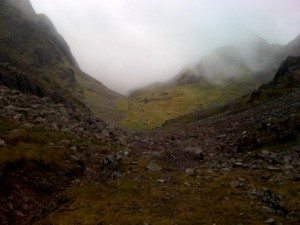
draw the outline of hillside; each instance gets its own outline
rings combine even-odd
[[[212,106],[220,105],[246,94],[257,88],[262,84],[270,81],[278,67],[279,63],[293,51],[295,55],[299,54],[296,50],[299,43],[299,38],[297,38],[286,46],[275,45],[271,44],[259,37],[255,37],[253,41],[244,46],[225,46],[214,51],[201,59],[197,66],[193,68],[187,69],[176,75],[173,79],[166,83],[159,84],[134,91],[128,100],[118,101],[118,107],[125,115],[121,123],[131,127],[147,129],[159,127],[166,121],[197,110],[202,110]]]
[[[37,15],[30,4],[29,0],[4,0],[0,2],[0,50],[0,82],[5,85],[27,93],[31,93],[40,96],[47,96],[67,104],[76,105],[91,111],[96,115],[108,121],[115,121],[119,116],[114,107],[116,101],[124,97],[110,90],[100,83],[88,75],[81,71],[68,46],[61,35],[57,31],[49,19],[44,15]]]

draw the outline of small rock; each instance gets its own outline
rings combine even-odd
[[[222,134],[218,136],[216,137],[218,138],[226,138],[226,134]]]
[[[197,148],[199,149],[196,149],[195,153],[195,157],[199,160],[203,160],[204,158],[204,154],[202,150],[203,149]]]
[[[224,200],[229,201],[230,199],[230,197],[228,196],[224,196]]]
[[[233,190],[233,188],[237,188],[244,187],[245,186],[245,182],[243,181],[237,180],[235,181],[231,181],[229,184],[229,185]]]
[[[231,170],[232,169],[225,167],[227,168],[223,168],[221,169],[225,172],[230,172]]]
[[[238,168],[244,168],[245,167],[243,163],[239,162],[234,162],[233,165],[233,167]]]
[[[188,152],[194,154],[195,158],[199,160],[203,160],[204,159],[204,155],[202,149],[199,147],[189,146],[183,149],[184,152]]]
[[[189,176],[191,176],[195,174],[195,169],[193,168],[187,168],[185,171],[185,173]]]
[[[271,213],[275,213],[275,210],[272,209],[266,206],[263,206],[262,209],[263,212],[273,214]]]
[[[70,149],[74,151],[78,150],[77,149],[77,146],[71,146]]]
[[[18,216],[23,217],[26,216],[22,213],[24,212],[22,212],[18,210],[17,209],[16,214]]]
[[[121,161],[125,159],[129,156],[129,152],[125,150],[124,150],[117,152],[116,156],[116,160],[119,161]]]
[[[166,182],[165,181],[164,179],[161,179],[157,180],[157,181],[162,184]]]
[[[4,147],[6,144],[4,140],[0,139],[0,147]]]
[[[122,178],[122,176],[119,172],[115,171],[111,174],[111,178],[117,180],[123,179]]]
[[[229,184],[232,189],[235,188],[237,188],[239,184],[239,182],[237,181],[231,181]]]
[[[189,187],[191,187],[191,184],[187,182],[184,182],[185,185]]]
[[[25,123],[24,126],[26,128],[32,128],[33,126],[33,124],[31,123]]]
[[[107,138],[109,138],[111,136],[109,131],[104,129],[104,131],[103,129],[101,133],[102,137]]]
[[[152,161],[145,167],[149,170],[154,172],[158,172],[163,168],[155,162],[153,161]]]
[[[280,172],[283,170],[280,168],[269,166],[267,169],[272,172]]]
[[[272,218],[270,218],[264,221],[265,224],[269,224],[273,225],[277,222]]]

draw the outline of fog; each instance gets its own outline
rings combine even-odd
[[[37,13],[44,13],[50,18],[60,33],[68,43],[81,69],[97,79],[110,88],[120,93],[125,94],[132,89],[158,81],[165,81],[176,75],[184,67],[198,63],[202,57],[218,47],[225,45],[237,45],[245,43],[254,36],[261,36],[270,43],[286,44],[300,33],[300,4],[299,0],[188,0],[77,0],[30,0]]]

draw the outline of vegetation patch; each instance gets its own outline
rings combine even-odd
[[[258,87],[260,83],[254,79],[248,77],[244,77],[239,80],[227,80],[222,86],[218,86],[198,83],[199,84],[189,84],[173,86],[165,86],[142,90],[137,91],[131,95],[128,100],[121,100],[117,102],[117,108],[124,116],[120,124],[133,128],[146,129],[151,129],[162,126],[165,121],[176,118],[194,111],[200,109],[214,108],[215,105],[220,105],[225,103],[251,91]],[[193,118],[181,118],[186,122],[193,121]]]

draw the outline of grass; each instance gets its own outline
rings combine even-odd
[[[149,90],[139,90],[127,100],[124,99],[117,102],[117,108],[124,116],[120,124],[133,128],[146,129],[152,129],[161,126],[166,121],[192,112],[200,108],[206,108],[210,106],[223,104],[240,96],[258,87],[259,83],[253,79],[245,77],[240,80],[230,80],[225,82],[223,86],[219,86],[195,84],[189,84],[167,87],[164,86],[153,88]]]
[[[212,171],[199,167],[198,170],[201,177],[191,177],[173,168],[169,168],[165,165],[164,170],[158,173],[149,171],[144,168],[145,163],[143,160],[134,166],[127,161],[121,166],[124,172],[131,168],[131,173],[125,173],[123,180],[112,180],[105,183],[86,184],[66,192],[67,203],[61,206],[55,211],[36,223],[42,225],[50,224],[55,225],[80,224],[84,225],[101,224],[122,224],[127,225],[149,223],[149,224],[164,225],[178,224],[182,225],[199,224],[220,224],[225,225],[240,224],[263,224],[265,220],[271,217],[286,224],[296,224],[300,221],[295,217],[276,214],[271,214],[262,210],[264,203],[250,196],[247,190],[260,190],[264,187],[270,189],[274,193],[281,193],[284,197],[284,204],[291,210],[299,210],[300,196],[299,184],[287,180],[284,185],[279,185],[266,181],[262,176],[273,177],[277,175],[267,171],[262,174],[250,170],[236,169],[230,172]],[[241,177],[245,179],[248,189],[242,188],[231,188],[229,183]],[[159,179],[165,179],[164,183],[158,182]]]
[[[54,168],[59,168],[62,170],[68,170],[73,168],[77,166],[69,160],[69,150],[66,148],[59,145],[55,147],[55,144],[59,143],[62,140],[71,140],[74,138],[69,135],[55,131],[47,130],[43,128],[28,128],[20,127],[8,121],[0,121],[0,137],[5,140],[6,144],[5,146],[0,148],[0,168],[3,170],[7,166],[11,164],[16,164],[20,162],[29,161],[39,162],[44,164],[49,165]]]

